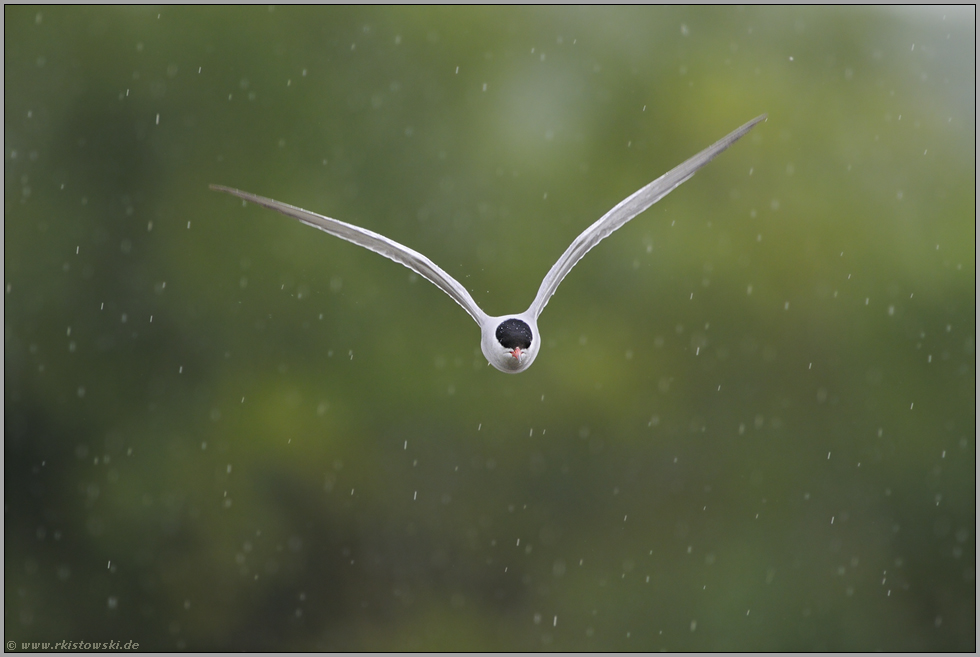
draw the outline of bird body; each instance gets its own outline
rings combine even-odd
[[[271,199],[221,185],[210,185],[211,190],[225,192],[261,206],[274,210],[340,238],[371,250],[405,266],[430,281],[453,299],[474,319],[481,329],[481,349],[489,364],[506,373],[516,373],[526,370],[537,356],[541,341],[536,321],[560,283],[580,259],[600,241],[668,194],[767,117],[763,114],[749,122],[642,188],[622,201],[578,236],[546,274],[533,301],[526,311],[514,315],[489,316],[478,306],[469,293],[459,282],[425,256],[378,233]]]

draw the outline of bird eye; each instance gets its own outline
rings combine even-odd
[[[504,347],[511,350],[518,348],[523,350],[529,348],[532,342],[532,333],[528,324],[521,320],[515,318],[511,318],[502,322],[496,329],[495,336],[499,343]]]

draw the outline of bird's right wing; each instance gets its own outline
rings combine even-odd
[[[584,255],[603,239],[658,201],[691,177],[701,168],[743,136],[758,123],[766,119],[767,115],[762,114],[642,188],[622,201],[578,236],[547,273],[534,300],[527,311],[537,318],[562,280]]]
[[[256,204],[276,211],[335,236],[373,251],[410,269],[437,286],[461,306],[481,327],[488,316],[476,303],[467,290],[455,279],[425,256],[378,233],[277,201],[239,190],[219,185],[210,185],[210,189],[227,193]]]

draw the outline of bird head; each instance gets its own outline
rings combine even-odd
[[[536,357],[540,343],[536,320],[523,315],[488,318],[481,328],[482,333],[481,348],[489,363],[499,370],[506,373],[518,373],[528,368]]]

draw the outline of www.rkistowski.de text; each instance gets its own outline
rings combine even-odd
[[[7,651],[15,651],[19,649],[26,651],[49,650],[139,650],[139,643],[133,640],[125,641],[76,641],[64,640],[56,642],[20,642],[8,640],[5,645]]]

